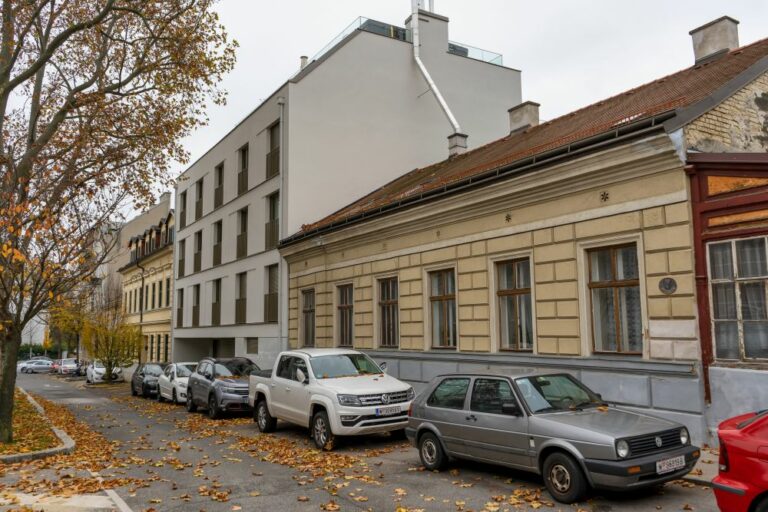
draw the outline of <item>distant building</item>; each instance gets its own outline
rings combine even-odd
[[[506,109],[520,104],[520,71],[502,66],[502,56],[448,40],[448,18],[422,10],[418,11],[420,44],[415,47],[412,16],[402,27],[360,18],[312,59],[302,59],[301,69],[179,177],[176,192],[178,238],[176,248],[176,280],[174,316],[174,359],[195,360],[206,355],[248,355],[267,365],[287,341],[287,273],[276,249],[279,238],[301,230],[303,225],[325,215],[398,177],[401,173],[469,147],[478,147],[508,133]],[[413,54],[417,49],[435,87],[431,88]],[[458,123],[452,124],[435,91],[439,91]],[[468,138],[455,130],[459,121]]]
[[[281,252],[289,266],[289,346],[348,346],[366,350],[379,361],[387,361],[391,373],[419,388],[436,375],[479,368],[515,372],[543,368],[573,373],[609,401],[686,423],[696,442],[716,443],[714,428],[725,416],[766,408],[768,401],[768,123],[768,39],[739,48],[735,20],[723,18],[692,32],[697,63],[691,67],[539,125],[537,105],[529,102],[510,112],[511,135],[464,154],[411,172],[281,241]]]

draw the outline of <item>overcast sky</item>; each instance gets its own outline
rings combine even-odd
[[[541,102],[541,119],[549,119],[691,65],[694,59],[688,31],[725,14],[739,20],[740,43],[744,45],[768,36],[768,0],[645,0],[641,1],[611,0],[435,0],[435,12],[450,18],[450,39],[503,54],[505,65],[522,71],[523,99]],[[230,35],[239,42],[236,68],[221,84],[229,93],[227,106],[209,108],[210,123],[185,141],[193,161],[205,152],[298,69],[300,55],[314,55],[357,17],[362,16],[402,26],[410,11],[410,0],[221,0],[217,8]],[[186,168],[179,164],[177,174]]]

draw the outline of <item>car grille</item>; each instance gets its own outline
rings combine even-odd
[[[359,396],[362,406],[366,406],[385,405],[402,403],[407,401],[408,391],[403,391],[401,392],[397,392],[381,394],[367,395],[363,395]],[[388,394],[388,401],[383,401],[381,397]]]
[[[656,452],[669,450],[671,448],[682,446],[680,439],[680,434],[679,430],[672,430],[664,432],[627,439],[629,446],[631,455],[639,455]],[[656,440],[658,436],[662,441],[661,446],[658,446]]]
[[[249,392],[248,388],[244,389],[235,388],[233,394],[244,396],[247,396]]]

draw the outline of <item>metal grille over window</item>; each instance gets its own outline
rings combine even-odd
[[[498,288],[497,292],[500,323],[500,342],[502,350],[531,351],[533,347],[530,271],[530,263],[528,258],[497,263],[498,277]]]
[[[605,352],[635,354],[642,354],[642,321],[637,254],[636,244],[595,249],[588,252],[589,272],[589,285],[592,315],[593,339],[593,348],[595,352]]]
[[[315,295],[314,290],[304,290],[302,293],[302,338],[303,346],[309,347],[313,347],[315,343]]]
[[[354,309],[353,286],[350,284],[338,286],[337,290],[338,296],[338,302],[337,306],[339,346],[349,347],[353,346],[354,314]]]
[[[379,306],[380,328],[380,346],[387,348],[397,348],[399,345],[399,308],[398,304],[399,296],[397,278],[393,277],[379,280]]]
[[[455,288],[455,278],[453,270],[443,270],[429,273],[432,341],[432,348],[455,348],[457,339],[456,332],[456,311]]]
[[[768,263],[766,257],[766,237],[736,240],[710,244],[708,248],[712,328],[716,358],[727,360],[743,360],[768,359],[768,314],[766,306],[766,281],[768,281]]]

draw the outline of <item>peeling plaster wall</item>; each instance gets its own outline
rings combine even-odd
[[[708,152],[768,152],[768,73],[765,73],[712,110],[692,122],[685,130],[688,149],[693,151]]]

